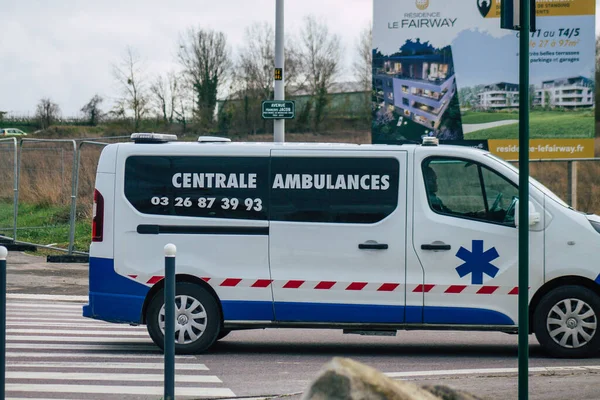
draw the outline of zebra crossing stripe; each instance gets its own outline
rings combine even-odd
[[[148,343],[153,343],[147,334],[142,338],[122,338],[100,337],[86,337],[62,335],[57,337],[51,336],[24,336],[10,337],[7,341],[7,343],[14,342],[58,342],[62,343],[75,342],[87,342],[94,343],[103,342],[114,343],[118,338],[118,342],[123,344]]]
[[[67,335],[76,335],[81,337],[97,335],[127,336],[139,336],[144,338],[148,338],[148,333],[144,330],[116,331],[90,330],[83,331],[79,330],[51,329],[45,329],[42,331],[46,334]],[[16,334],[35,334],[41,331],[38,329],[6,329],[6,333],[9,334],[13,333]]]
[[[150,382],[161,382],[164,378],[164,374],[142,374],[120,373],[91,373],[69,372],[32,372],[6,371],[6,379],[35,379],[39,381],[40,379],[55,380],[82,381],[113,381]],[[175,375],[175,383],[223,383],[218,377],[210,375]]]
[[[78,352],[80,353],[70,353],[66,354],[57,352],[53,353],[25,352],[6,352],[6,358],[30,359],[33,358],[65,358],[66,355],[69,358],[103,359],[138,359],[163,360],[165,356],[161,353],[151,354],[105,354]],[[195,356],[189,355],[176,355],[177,366],[182,361],[187,361],[196,360]],[[202,367],[205,368],[204,364],[196,364]],[[27,349],[31,349],[30,345]]]
[[[75,368],[80,369],[104,369],[113,370],[117,369],[138,370],[164,370],[164,363],[147,363],[139,362],[135,363],[117,362],[103,362],[99,363],[85,362],[73,362],[63,363],[39,361],[35,363],[7,363],[7,368],[10,372],[20,368],[58,368],[71,369]],[[208,368],[203,364],[183,364],[177,361],[174,368],[178,371],[208,371]],[[59,355],[64,358],[64,353]],[[89,358],[89,354],[85,356]]]
[[[12,384],[10,383],[6,385],[6,392],[23,392],[46,393],[103,394],[120,395],[145,395],[162,396],[164,392],[163,386],[147,386],[85,385],[47,384]],[[224,388],[175,387],[175,396],[195,396],[196,398],[207,397],[211,398],[218,397],[235,397],[235,395],[230,389]]]
[[[77,350],[100,351],[109,351],[146,352],[146,353],[154,351],[158,354],[162,354],[157,346],[148,344],[149,345],[138,345],[132,346],[131,342],[127,343],[107,345],[83,344],[80,345],[76,344],[61,344],[43,343],[43,350]],[[40,345],[40,343],[20,343],[6,342],[6,350],[17,349],[25,349],[30,350],[35,349],[35,345]],[[110,342],[115,343],[114,339]]]

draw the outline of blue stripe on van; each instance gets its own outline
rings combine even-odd
[[[83,307],[83,316],[90,318],[112,322],[129,323],[141,323],[142,319],[141,313],[144,300],[149,290],[147,286],[124,277],[116,273],[114,269],[114,260],[102,258],[90,257],[89,264],[89,304]]]
[[[224,320],[237,321],[274,321],[273,303],[270,301],[239,301],[225,300],[221,302]]]
[[[402,323],[404,320],[404,306],[398,306],[347,304],[304,303],[303,303],[275,302],[275,315],[277,321],[300,322],[323,322],[346,323]]]
[[[600,273],[597,278],[595,280],[596,283],[599,284],[600,284]]]
[[[468,325],[515,325],[514,321],[509,317],[504,314],[493,310],[473,308],[451,307],[435,307],[429,306],[423,308],[424,324],[445,324]]]

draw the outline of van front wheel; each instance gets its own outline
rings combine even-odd
[[[176,286],[175,307],[175,353],[180,354],[194,354],[203,352],[210,348],[218,338],[221,323],[221,318],[219,308],[215,299],[209,292],[197,285],[185,282],[178,282]],[[146,320],[148,332],[155,344],[164,349],[165,312],[164,301],[164,289],[160,289],[152,299],[147,309]]]
[[[598,326],[600,314],[600,298],[592,291],[584,287],[571,285],[554,289],[543,297],[535,311],[533,325],[536,336],[541,345],[553,356],[579,358],[592,356],[600,350],[600,332],[598,332]]]

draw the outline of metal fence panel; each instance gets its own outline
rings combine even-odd
[[[7,236],[13,238],[16,236],[17,224],[17,212],[16,208],[18,195],[17,176],[17,169],[18,165],[17,161],[18,147],[16,138],[8,138],[4,139],[0,139],[0,235]]]

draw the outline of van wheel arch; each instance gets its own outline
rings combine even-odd
[[[222,307],[220,299],[212,287],[208,283],[201,279],[197,277],[191,275],[183,274],[177,274],[176,277],[176,282],[185,282],[195,284],[201,287],[209,292],[214,298],[219,308],[220,314],[223,319],[223,313]],[[165,280],[163,279],[152,286],[150,290],[147,294],[144,301],[142,311],[142,323],[146,324],[147,309],[151,301],[157,292],[164,288]],[[221,320],[221,329],[223,325],[223,320]]]
[[[593,291],[596,295],[600,297],[600,285],[590,279],[579,276],[565,276],[556,278],[544,284],[534,295],[529,305],[529,333],[533,334],[533,320],[535,312],[542,298],[551,291],[559,287],[568,285],[584,287]]]

